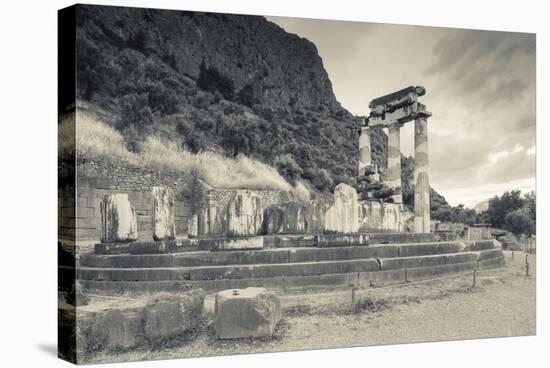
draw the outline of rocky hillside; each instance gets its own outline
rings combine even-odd
[[[159,135],[174,141],[193,152],[214,151],[230,156],[247,155],[272,165],[291,182],[303,181],[320,191],[330,190],[340,182],[354,183],[356,174],[359,119],[340,106],[333,92],[331,83],[315,45],[308,40],[289,33],[262,17],[193,12],[79,5],[77,14],[77,94],[79,99],[108,112],[111,118],[108,122],[122,133],[129,148],[139,152],[141,142],[149,135]],[[386,166],[386,135],[381,131],[374,134],[372,141],[374,162],[382,167]],[[407,188],[412,180],[412,160],[404,160],[403,179]]]

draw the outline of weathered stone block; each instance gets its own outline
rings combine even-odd
[[[317,246],[322,247],[352,246],[367,246],[369,243],[369,234],[324,234],[322,235],[318,235],[317,240]]]
[[[198,235],[198,217],[195,213],[189,220],[187,229],[188,233],[188,238],[196,238]]]
[[[200,208],[197,213],[198,227],[198,236],[209,236],[213,237],[220,236],[224,236],[225,234],[224,226],[227,222],[227,214],[225,209],[217,206],[213,206],[207,205],[207,206]]]
[[[216,317],[215,322],[216,334],[219,339],[229,339],[272,336],[278,323],[282,316],[282,311],[280,299],[275,293],[270,292],[263,288],[245,288],[247,289],[224,290],[216,294],[215,309]]]
[[[262,231],[263,234],[296,234],[308,232],[307,225],[306,215],[307,211],[307,205],[299,202],[291,201],[270,206],[265,209],[263,218]]]
[[[307,231],[310,233],[323,233],[325,228],[325,217],[326,213],[330,207],[333,203],[331,198],[319,198],[308,202],[306,208],[306,213]]]
[[[263,220],[263,210],[261,204],[261,197],[247,190],[239,190],[229,203],[227,209],[227,236],[233,237],[236,236],[247,236],[256,235],[260,233]]]
[[[122,349],[128,349],[137,347],[140,343],[140,335],[142,335],[142,324],[143,312],[142,308],[125,308],[123,309],[110,309],[110,310],[78,315],[77,332],[81,346],[82,351],[90,352],[95,351],[114,351]]]
[[[363,201],[359,207],[359,212],[360,230],[365,231],[380,230],[387,231],[402,232],[405,228],[405,223],[402,212],[402,207],[400,204],[392,203],[383,203],[376,201],[369,200],[367,201]]]
[[[152,187],[153,207],[153,239],[157,241],[160,240],[174,240],[176,235],[175,226],[174,214],[175,210],[175,199],[173,190],[165,187]]]
[[[274,246],[278,248],[297,247],[306,247],[317,246],[317,235],[303,235],[299,236],[295,235],[288,235],[286,236],[278,236],[274,237],[273,242]]]
[[[144,333],[146,338],[151,341],[157,341],[175,337],[196,326],[200,320],[205,296],[204,290],[197,289],[182,295],[164,295],[149,303],[145,306],[144,321]]]
[[[246,250],[263,249],[264,246],[263,237],[257,236],[259,237],[237,238],[224,238],[202,239],[198,239],[198,249],[203,250]]]
[[[135,209],[131,205],[128,199],[128,195],[124,193],[118,193],[116,194],[109,194],[104,196],[100,204],[101,220],[101,239],[103,243],[121,242],[132,241],[138,239],[137,224],[137,219]]]
[[[328,210],[325,215],[325,224],[324,231],[330,233],[353,233],[358,231],[359,227],[359,208],[357,192],[353,187],[344,183],[339,183],[334,190],[334,203]]]

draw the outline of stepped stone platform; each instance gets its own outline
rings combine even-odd
[[[185,290],[199,288],[212,291],[236,288],[261,287],[284,289],[299,287],[330,286],[344,286],[365,287],[409,282],[439,277],[443,275],[503,266],[504,259],[500,243],[492,240],[476,241],[455,240],[450,235],[443,240],[441,234],[380,233],[376,234],[333,234],[278,236],[242,238],[187,239],[177,241],[155,242],[141,242],[109,245],[97,244],[95,254],[81,255],[76,275],[85,289],[109,292],[148,292]]]

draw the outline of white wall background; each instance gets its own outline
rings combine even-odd
[[[0,87],[2,114],[0,120],[0,297],[0,366],[56,367],[69,365],[55,358],[56,330],[56,143],[56,117],[57,9],[73,4],[67,1],[52,0],[48,1],[3,1],[0,13]],[[548,173],[543,167],[548,156],[548,144],[541,139],[550,136],[548,126],[548,109],[544,102],[549,101],[550,29],[545,2],[532,0],[513,1],[448,1],[400,0],[352,1],[340,0],[332,2],[287,0],[266,1],[244,0],[220,1],[211,0],[161,1],[108,1],[94,0],[96,4],[120,5],[240,13],[472,28],[532,32],[537,32],[538,121],[537,172],[539,205],[538,304],[538,337],[528,337],[343,349],[230,357],[133,363],[127,367],[215,367],[220,366],[261,367],[309,367],[374,366],[391,367],[397,365],[431,367],[533,367],[546,365],[548,354],[544,354],[549,345],[548,292],[549,288],[545,246],[548,235],[542,228],[548,221]]]

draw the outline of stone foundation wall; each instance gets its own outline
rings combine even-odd
[[[192,214],[191,201],[191,178],[185,177],[180,173],[165,171],[158,171],[130,165],[118,165],[106,160],[96,160],[77,163],[76,195],[73,187],[68,186],[59,190],[58,195],[58,207],[59,237],[68,239],[76,237],[78,241],[99,241],[101,236],[100,215],[100,201],[104,195],[116,193],[127,193],[131,205],[136,209],[139,240],[152,240],[153,231],[152,218],[152,186],[165,186],[174,190],[175,196],[175,216],[176,234],[187,234],[187,226]]]
[[[291,195],[287,192],[272,190],[256,190],[222,189],[212,188],[203,182],[196,180],[193,183],[192,194],[192,212],[197,215],[198,225],[198,235],[202,237],[216,237],[253,235],[260,232],[264,210],[268,207],[273,205],[291,200]],[[251,198],[255,198],[253,209],[248,207],[238,208],[243,204],[247,204]],[[254,229],[244,230],[246,223],[251,222],[254,217]],[[234,226],[244,231],[235,231]],[[250,233],[252,230],[254,234]]]
[[[243,236],[262,233],[262,223],[265,209],[282,204],[284,208],[303,209],[293,216],[280,217],[284,220],[283,228],[275,232],[296,233],[303,228],[305,233],[340,232],[344,233],[377,231],[400,232],[407,231],[406,216],[401,205],[374,201],[358,201],[355,189],[340,183],[346,195],[335,196],[331,195],[296,206],[288,206],[293,200],[291,193],[273,190],[245,190],[213,188],[201,181],[181,174],[164,170],[155,170],[129,165],[118,165],[106,160],[83,161],[77,164],[76,194],[70,183],[59,191],[59,238],[75,239],[79,241],[99,241],[101,236],[100,200],[107,194],[127,193],[129,201],[136,211],[138,236],[138,240],[153,240],[153,224],[152,211],[153,207],[152,188],[156,186],[163,186],[173,189],[175,196],[175,224],[177,236],[187,236],[190,220],[196,215],[197,235],[201,237]],[[253,203],[253,213],[249,207],[249,203]],[[252,229],[248,229],[250,223],[255,224]]]

